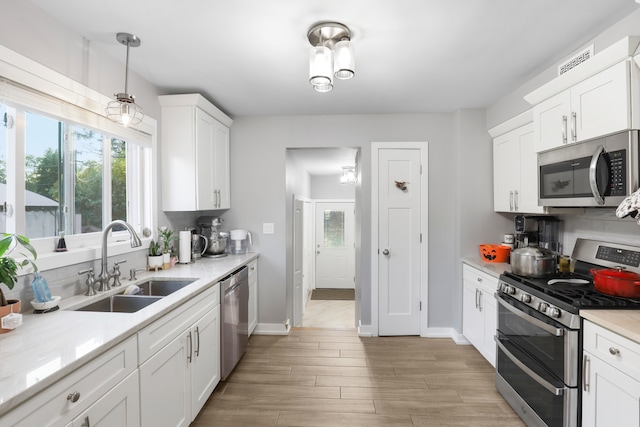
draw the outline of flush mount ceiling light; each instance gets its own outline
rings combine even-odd
[[[307,36],[312,46],[310,53],[309,76],[309,81],[317,92],[330,92],[333,87],[333,77],[345,80],[354,78],[355,59],[353,46],[351,42],[351,30],[346,26],[336,22],[322,22],[312,26],[309,30]]]
[[[357,181],[355,166],[343,166],[342,168],[342,172],[340,178],[340,184],[355,184]]]
[[[134,35],[127,33],[118,33],[116,36],[117,41],[122,44],[127,46],[125,69],[125,79],[124,92],[114,94],[116,100],[109,102],[105,109],[106,116],[113,121],[121,124],[125,126],[135,126],[145,117],[141,107],[135,104],[135,97],[127,92],[128,88],[128,73],[129,51],[130,47],[139,47],[142,41]]]

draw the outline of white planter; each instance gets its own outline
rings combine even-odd
[[[161,255],[157,256],[148,256],[148,265],[149,269],[162,268],[163,264],[163,257],[164,256]]]

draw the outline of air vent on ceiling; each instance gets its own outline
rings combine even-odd
[[[561,75],[581,64],[594,56],[594,46],[593,44],[588,47],[563,63],[558,66],[558,75]]]

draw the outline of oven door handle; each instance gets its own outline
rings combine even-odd
[[[563,395],[567,388],[558,388],[553,385],[541,377],[519,360],[502,344],[497,336],[494,336],[494,339],[499,349],[516,365],[522,370],[531,378],[547,390],[557,396]]]
[[[557,337],[564,336],[564,329],[560,328],[556,328],[546,323],[515,308],[511,304],[504,302],[503,298],[497,297],[498,303],[515,315],[530,323],[531,323]]]

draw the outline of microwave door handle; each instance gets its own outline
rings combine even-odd
[[[600,157],[605,151],[603,146],[599,145],[593,155],[590,163],[589,172],[589,182],[592,193],[598,205],[604,205],[605,202],[604,199],[600,193],[597,184],[596,176],[597,174],[597,167],[598,161]]]

